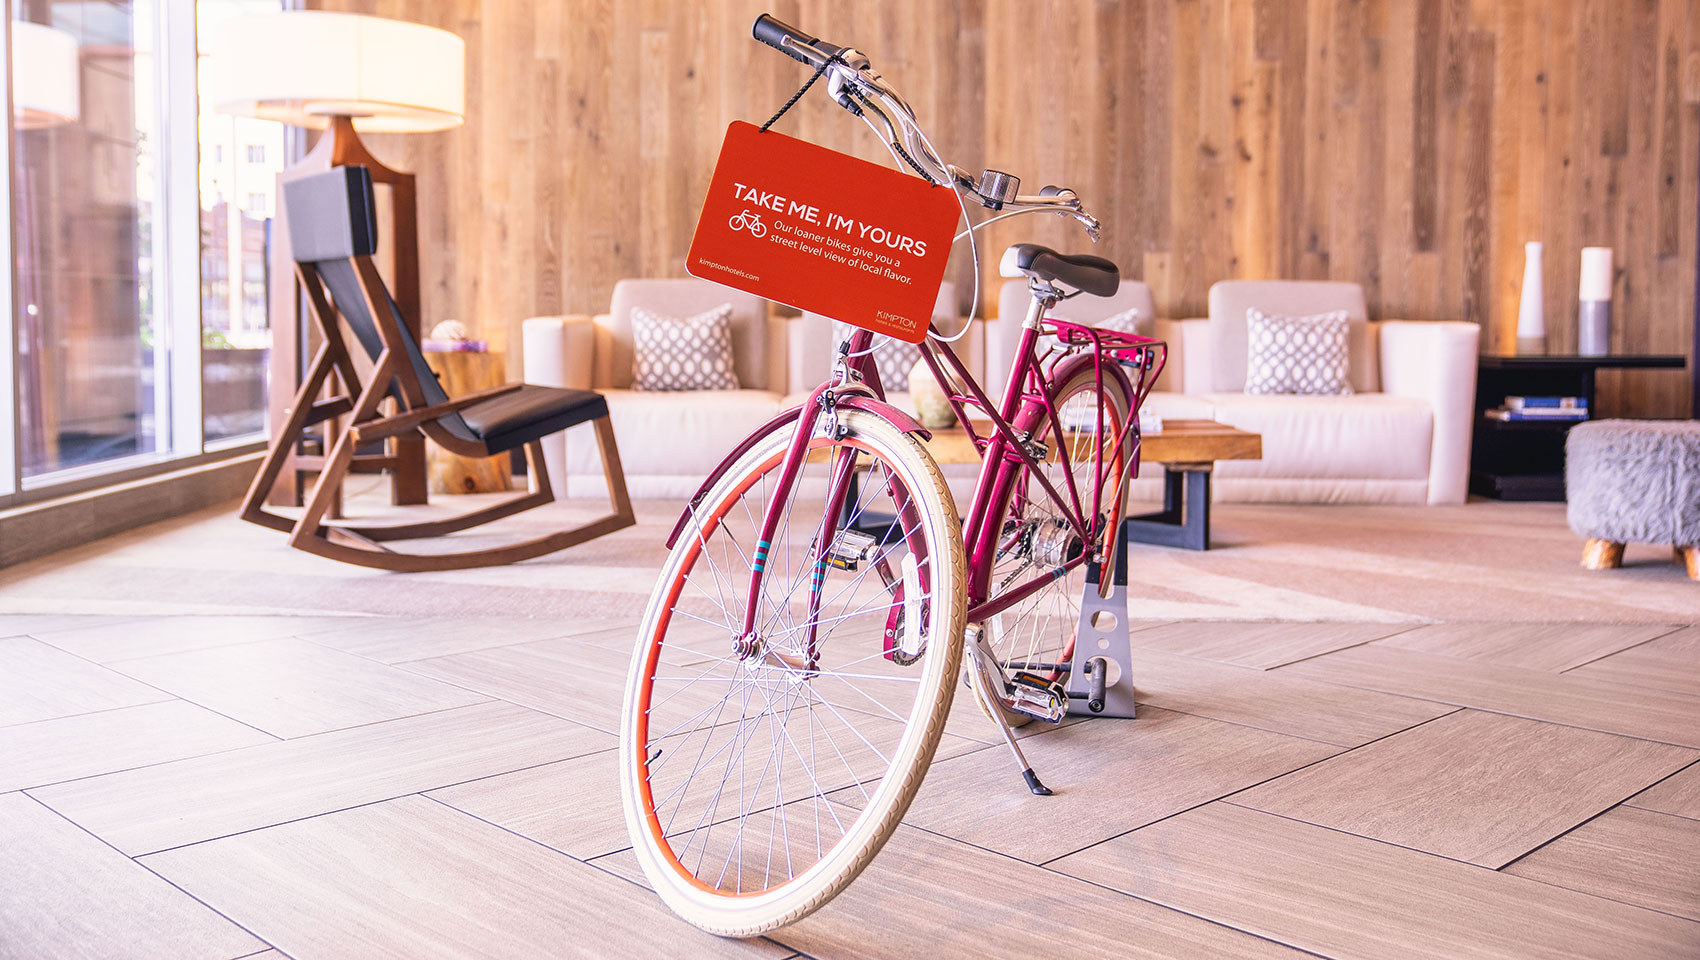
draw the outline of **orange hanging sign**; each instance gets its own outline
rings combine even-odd
[[[954,191],[916,177],[740,121],[730,124],[685,265],[692,275],[910,342],[919,342],[925,337],[944,274],[961,209]]]

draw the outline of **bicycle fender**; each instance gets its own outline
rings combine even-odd
[[[782,411],[759,427],[736,446],[709,474],[691,497],[664,543],[671,551],[696,508],[709,491],[732,465],[764,438],[776,430],[791,429],[803,408],[799,406]],[[931,433],[910,415],[890,404],[859,393],[844,393],[839,395],[837,405],[871,414],[886,420],[905,433],[918,434],[924,439],[930,439]]]
[[[923,440],[931,439],[931,432],[917,421],[913,416],[890,404],[865,395],[851,394],[839,397],[838,405],[868,413],[890,422],[904,433],[919,434]]]

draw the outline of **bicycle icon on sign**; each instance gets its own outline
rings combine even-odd
[[[747,229],[752,236],[758,238],[763,237],[766,233],[768,228],[761,220],[759,216],[745,209],[743,212],[730,218],[729,225],[734,231]]]

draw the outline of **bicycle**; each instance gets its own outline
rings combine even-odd
[[[759,238],[765,236],[767,228],[758,215],[746,210],[729,218],[729,226],[734,230],[747,229],[752,236]]]
[[[930,763],[961,675],[998,728],[1032,793],[1048,794],[1020,750],[1010,727],[1034,720],[1057,722],[1078,702],[1102,709],[1108,665],[1102,657],[1074,658],[1083,590],[1106,592],[1126,513],[1126,483],[1138,463],[1137,412],[1167,356],[1161,341],[1045,317],[1066,296],[1115,293],[1120,277],[1113,262],[1022,244],[1007,251],[1000,272],[1028,279],[1033,298],[1001,402],[992,401],[935,328],[922,343],[922,356],[983,458],[970,507],[961,521],[951,492],[923,442],[929,432],[885,401],[865,328],[840,345],[832,374],[802,405],[781,413],[744,440],[700,486],[667,539],[669,552],[639,631],[624,704],[620,763],[624,809],[638,861],[659,896],[681,917],[715,934],[749,936],[794,922],[832,899],[868,865],[905,813]],[[856,50],[828,44],[764,15],[753,26],[754,37],[815,68],[832,97],[879,132],[899,163],[998,214],[964,231],[1019,213],[1051,212],[1075,219],[1097,240],[1098,224],[1071,190],[1052,188],[1020,196],[1018,179],[989,169],[977,178],[939,159],[904,101]],[[977,431],[971,408],[991,424]]]

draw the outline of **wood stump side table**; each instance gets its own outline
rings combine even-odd
[[[513,489],[511,457],[505,453],[485,458],[459,456],[432,444],[427,444],[427,466],[430,493],[459,494],[506,492]],[[504,355],[500,352],[462,352],[425,352],[427,363],[450,398],[500,386],[507,382]]]

